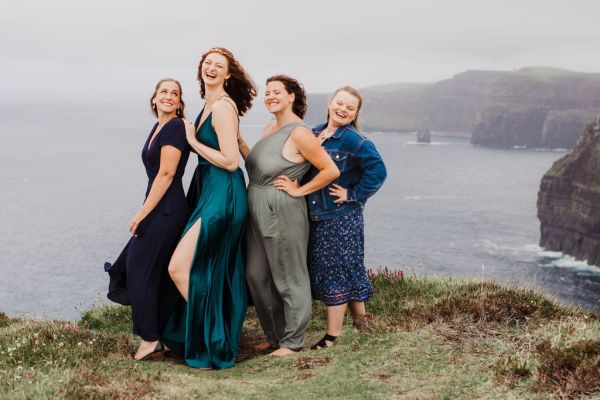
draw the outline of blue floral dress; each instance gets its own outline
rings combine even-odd
[[[311,287],[313,298],[323,301],[328,306],[344,304],[350,301],[365,301],[373,295],[374,290],[364,266],[364,223],[362,210],[358,209],[348,214],[333,218],[320,221],[311,221],[309,241],[308,262],[311,281]]]

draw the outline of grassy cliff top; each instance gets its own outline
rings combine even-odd
[[[318,351],[306,350],[281,360],[253,350],[253,345],[263,338],[252,308],[246,318],[238,362],[234,368],[219,371],[194,370],[173,359],[162,362],[135,362],[127,358],[137,343],[132,333],[129,307],[105,306],[86,311],[78,323],[26,320],[0,315],[0,397],[13,399],[40,398],[94,398],[117,399],[135,398],[288,399],[384,399],[391,398],[414,399],[519,399],[574,398],[600,395],[600,317],[578,309],[562,305],[534,291],[506,287],[496,283],[412,276],[408,277],[384,270],[372,277],[378,293],[366,304],[374,319],[359,332],[348,327],[332,348]],[[324,307],[315,302],[306,344],[307,348],[322,336],[325,320]]]

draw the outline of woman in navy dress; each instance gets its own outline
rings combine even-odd
[[[131,220],[129,228],[132,237],[114,264],[105,263],[105,270],[109,273],[110,281],[108,298],[118,303],[132,306],[133,332],[142,339],[134,358],[138,360],[160,359],[165,355],[159,329],[178,298],[178,291],[169,277],[167,269],[169,261],[187,221],[190,212],[182,184],[182,179],[190,150],[186,137],[184,121],[184,103],[181,97],[181,84],[172,78],[159,81],[150,100],[152,111],[158,120],[152,129],[142,151],[142,160],[149,179],[144,204]]]

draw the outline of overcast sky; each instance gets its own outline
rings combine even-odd
[[[430,82],[442,80],[468,69],[516,69],[526,66],[550,66],[600,73],[600,30],[598,24],[600,0],[494,0],[377,0],[231,1],[221,0],[205,1],[77,0],[1,0],[0,29],[1,103],[55,102],[89,100],[116,101],[146,97],[158,79],[168,76],[181,80],[188,97],[197,91],[196,70],[201,53],[212,46],[224,46],[233,51],[261,88],[266,77],[276,73],[286,73],[300,79],[309,92],[328,92],[346,83],[359,87],[394,82]]]

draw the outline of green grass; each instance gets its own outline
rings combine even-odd
[[[389,399],[508,399],[587,398],[600,395],[600,320],[598,315],[563,305],[534,291],[511,288],[491,282],[400,276],[391,271],[382,270],[372,278],[378,292],[366,305],[373,318],[365,333],[352,330],[348,319],[344,333],[332,348],[318,351],[303,351],[287,358],[277,359],[254,350],[253,345],[263,339],[254,310],[250,308],[245,323],[238,362],[234,368],[217,371],[194,370],[173,359],[162,362],[135,363],[127,357],[138,343],[131,333],[131,314],[128,308],[117,306],[100,307],[85,312],[79,322],[21,320],[0,313],[0,399],[63,398],[71,399],[90,398],[112,399],[143,398],[278,399]],[[325,324],[325,308],[315,302],[307,339],[307,347],[321,337]]]

